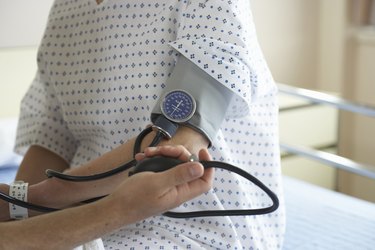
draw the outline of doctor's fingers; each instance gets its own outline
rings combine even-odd
[[[191,155],[190,153],[184,146],[180,145],[165,145],[163,146],[149,147],[145,149],[144,153],[146,157],[153,157],[159,155],[160,155],[168,157],[177,158],[185,162],[189,161]]]

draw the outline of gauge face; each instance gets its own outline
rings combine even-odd
[[[179,123],[188,121],[193,115],[195,111],[196,107],[196,103],[193,97],[188,93],[182,90],[173,90],[175,91],[168,92],[165,96],[161,106],[162,113],[170,120]]]

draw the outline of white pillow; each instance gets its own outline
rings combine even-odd
[[[20,164],[22,157],[13,152],[14,145],[15,141],[17,125],[17,118],[1,118],[0,121],[0,168],[9,167],[16,167]]]

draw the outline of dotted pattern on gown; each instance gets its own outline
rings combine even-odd
[[[163,90],[179,54],[184,55],[237,95],[230,106],[228,114],[210,150],[215,160],[219,160],[234,164],[255,175],[279,195],[282,202],[278,144],[276,88],[258,45],[248,0],[198,0],[194,1],[164,0],[155,2],[134,0],[121,1],[109,0],[97,5],[95,0],[57,0],[52,7],[44,36],[38,54],[38,72],[22,103],[16,146],[18,152],[24,153],[30,145],[37,144],[47,148],[62,156],[75,167],[97,157],[136,136],[150,121],[150,112]],[[283,201],[280,209],[275,213],[261,216],[178,219],[156,216],[122,229],[102,238],[107,249],[280,249],[284,230]],[[240,177],[217,169],[213,188],[210,192],[180,206],[176,211],[188,211],[206,209],[237,209],[270,205],[270,201],[263,193]]]

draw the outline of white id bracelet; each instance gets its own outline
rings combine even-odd
[[[27,197],[28,185],[29,184],[22,181],[16,181],[10,184],[9,192],[9,196],[27,202]],[[12,219],[18,219],[16,220],[24,219],[28,218],[28,209],[26,208],[21,207],[11,203],[9,203],[9,207],[10,217]]]

